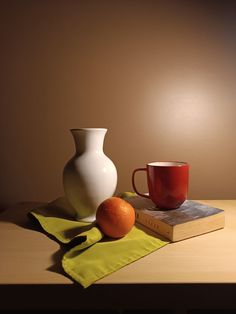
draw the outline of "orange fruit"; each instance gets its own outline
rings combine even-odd
[[[132,205],[126,201],[118,197],[110,197],[102,202],[97,208],[96,217],[96,221],[102,232],[108,236],[114,238],[120,238],[126,235],[132,228],[134,224],[135,220],[135,211]]]

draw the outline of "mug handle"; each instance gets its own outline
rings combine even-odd
[[[133,169],[132,178],[132,184],[133,188],[137,195],[138,194],[140,196],[150,199],[150,198],[149,194],[143,194],[139,192],[138,191],[135,185],[135,176],[136,172],[141,171],[147,171],[147,169],[145,168],[138,168],[134,170]]]

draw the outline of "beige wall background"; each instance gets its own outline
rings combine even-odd
[[[118,171],[118,191],[132,190],[131,179],[132,170],[151,161],[164,160],[187,160],[191,166],[189,199],[236,199],[236,141],[235,62],[236,40],[235,4],[228,1],[169,1],[135,0],[41,1],[10,0],[0,2],[1,40],[1,98],[0,133],[1,143],[0,166],[0,203],[2,207],[18,201],[49,201],[63,194],[62,181],[62,172],[64,165],[74,152],[74,144],[69,129],[81,127],[107,127],[108,131],[105,140],[104,151],[114,162]],[[140,190],[146,191],[146,181],[139,175]]]

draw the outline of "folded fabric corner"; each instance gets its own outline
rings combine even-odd
[[[78,245],[73,248],[64,255],[62,261],[62,265],[66,273],[70,275],[73,279],[81,284],[85,289],[98,280],[127,265],[170,243],[148,234],[137,226],[134,226],[130,232],[124,237],[120,239],[112,239],[104,238],[92,246],[90,246],[85,250],[83,250],[83,246]]]
[[[74,280],[86,288],[98,280],[127,265],[164,246],[170,242],[161,239],[156,235],[150,234],[140,227],[135,225],[127,235],[119,239],[113,239],[105,237],[95,222],[91,223],[82,222],[76,220],[73,211],[64,197],[61,197],[50,203],[36,208],[29,213],[37,219],[44,231],[45,231],[63,244],[70,244],[70,248],[64,255],[62,259],[62,266],[66,273]],[[137,194],[130,192],[120,193],[119,197],[124,198],[135,196]]]

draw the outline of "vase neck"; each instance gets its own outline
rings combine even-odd
[[[76,154],[79,155],[83,154],[85,152],[99,152],[103,153],[103,148],[104,138],[107,131],[107,129],[101,128],[82,128],[78,129],[71,129],[71,132],[73,136],[75,144]]]

